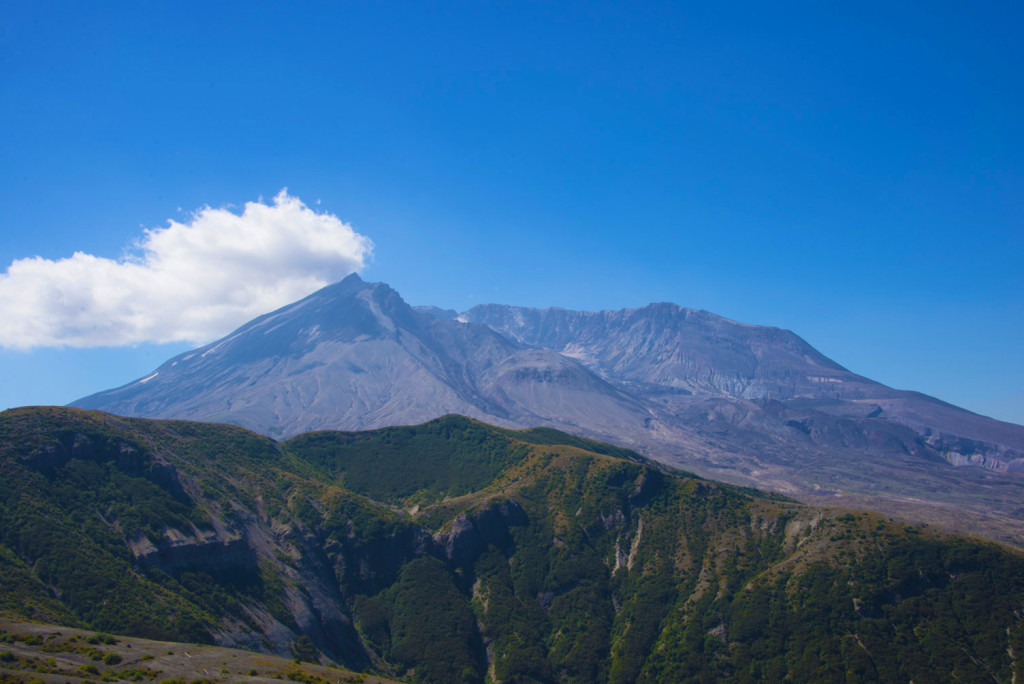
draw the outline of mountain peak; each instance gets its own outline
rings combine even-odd
[[[340,281],[326,286],[299,301],[258,318],[229,335],[227,339],[258,328],[278,329],[287,322],[286,330],[315,326],[322,333],[330,331],[346,337],[353,335],[376,335],[383,329],[392,330],[397,326],[411,323],[413,311],[397,292],[385,283],[363,281],[357,273],[352,273]]]
[[[360,277],[358,273],[354,272],[338,281],[329,284],[312,293],[303,300],[295,303],[294,305],[300,304],[307,299],[330,299],[348,297],[361,291],[377,289],[379,287],[392,289],[383,283],[373,283],[365,281]]]

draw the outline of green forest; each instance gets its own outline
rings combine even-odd
[[[419,682],[876,682],[1010,682],[1024,672],[1024,558],[1018,551],[865,512],[815,508],[674,472],[627,451],[548,430],[510,431],[455,416],[420,425],[361,433],[317,432],[279,443],[232,426],[125,418],[65,408],[33,408],[0,413],[0,613],[121,635],[235,646]]]

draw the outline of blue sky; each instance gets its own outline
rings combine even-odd
[[[272,201],[284,187],[311,212],[335,217],[375,245],[362,262],[363,279],[388,282],[412,303],[463,309],[485,302],[587,309],[631,307],[666,300],[748,322],[790,328],[849,369],[899,388],[923,391],[987,415],[1024,424],[1024,133],[1024,48],[1018,40],[1024,9],[1019,3],[302,3],[55,3],[7,2],[0,25],[0,270],[31,256],[58,262],[78,252],[114,262],[138,259],[143,230],[192,225],[203,206],[241,215],[247,203]],[[58,404],[138,378],[189,343],[132,341],[128,346],[0,348],[0,406]],[[6,311],[31,300],[7,273]]]

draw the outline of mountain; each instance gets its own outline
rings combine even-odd
[[[77,401],[73,405],[132,416],[229,422],[280,438],[318,429],[362,429],[416,423],[453,412],[507,427],[547,426],[624,446],[709,477],[786,493],[809,502],[863,506],[921,521],[938,522],[1024,545],[1024,427],[991,420],[918,393],[895,390],[850,372],[789,331],[734,322],[709,313],[662,304],[618,311],[586,312],[485,305],[460,314],[431,307],[412,308],[386,284],[368,284],[353,275],[298,302],[250,322],[223,339],[172,359],[139,381]]]
[[[205,347],[175,357],[148,376],[123,387],[81,399],[73,405],[132,416],[197,419],[233,423],[279,438],[323,428],[354,430],[420,422],[453,412],[508,426],[550,425],[607,437],[641,430],[649,417],[644,405],[596,376],[575,360],[547,350],[525,348],[483,326],[416,312],[385,284],[366,284],[355,274],[292,305],[251,321],[228,336]]]
[[[974,414],[920,393],[895,390],[851,372],[826,357],[790,331],[735,322],[704,311],[697,311],[666,303],[617,311],[583,312],[549,309],[543,310],[484,304],[461,315],[464,320],[481,323],[527,346],[552,350],[580,361],[604,379],[628,389],[629,393],[664,404],[674,413],[686,413],[685,405],[705,399],[723,399],[729,401],[777,402],[796,412],[808,410],[850,419],[878,419],[904,425],[923,435],[929,448],[955,465],[971,464],[1002,472],[1024,472],[1024,428]],[[796,428],[828,446],[827,435],[811,435],[805,425]]]
[[[422,682],[847,681],[1010,681],[1024,675],[1024,619],[1024,555],[997,545],[954,537],[933,528],[909,527],[876,514],[811,507],[677,473],[631,452],[548,429],[513,431],[458,417],[367,432],[313,432],[279,443],[236,426],[126,418],[68,408],[23,408],[0,414],[0,612],[109,634],[240,647]],[[26,659],[15,635],[1,634],[13,645],[0,653],[0,667],[57,667]],[[105,678],[148,676],[141,662],[112,671],[104,661]],[[96,637],[100,659],[110,637]]]

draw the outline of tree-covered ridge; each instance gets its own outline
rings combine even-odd
[[[1018,552],[896,523],[875,514],[818,509],[764,497],[665,470],[635,455],[552,431],[508,431],[459,417],[364,433],[311,433],[280,444],[233,426],[121,418],[69,409],[21,409],[0,414],[0,610],[107,631],[233,645],[305,658],[324,656],[347,666],[418,681],[1009,681],[1024,674],[1024,560]]]
[[[287,452],[318,467],[333,477],[340,478],[346,488],[379,501],[401,503],[413,498],[429,502],[449,496],[459,496],[485,488],[503,471],[526,456],[528,448],[518,440],[487,425],[461,416],[450,416],[417,426],[385,428],[367,432],[324,431],[304,434],[287,441],[284,446]]]

